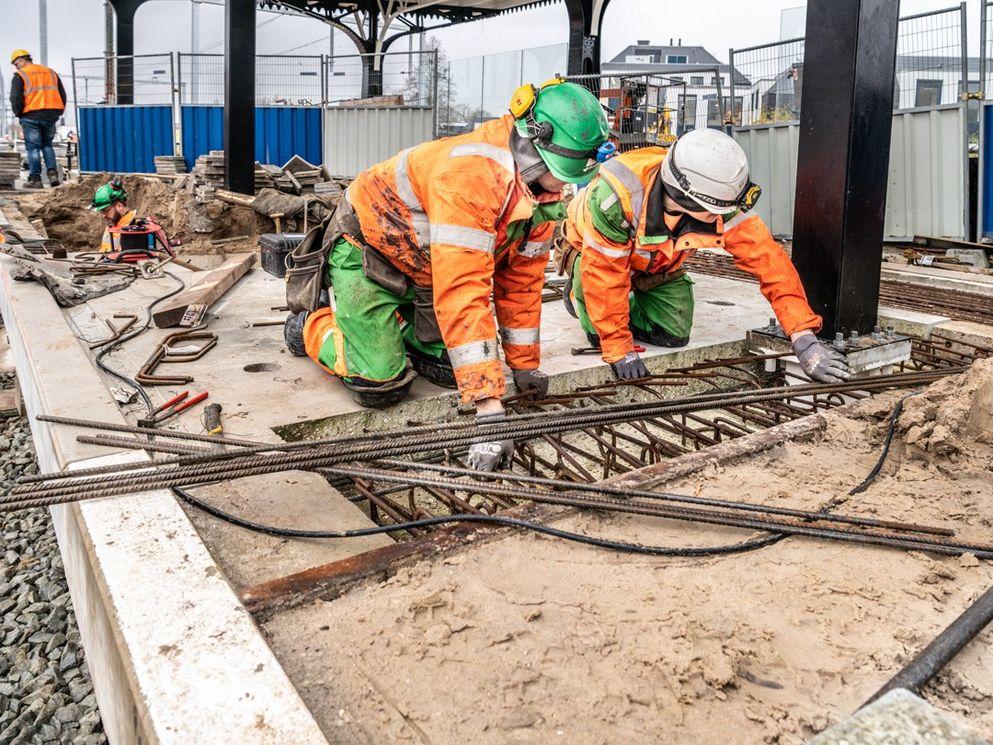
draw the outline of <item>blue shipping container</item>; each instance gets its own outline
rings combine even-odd
[[[158,155],[172,155],[174,151],[172,117],[172,107],[167,105],[151,106],[115,106],[79,107],[80,142],[79,146],[80,168],[85,171],[129,172],[154,173],[154,157]]]
[[[982,235],[987,236],[993,235],[993,104],[984,103],[982,120],[982,146],[984,151],[981,155],[982,172],[979,176],[982,186],[982,203],[978,208],[981,214]]]
[[[255,157],[260,163],[282,165],[295,154],[314,164],[319,165],[323,162],[321,134],[321,109],[312,107],[257,107],[255,111]],[[183,154],[188,167],[192,168],[197,157],[210,151],[223,149],[223,108],[218,106],[201,106],[187,105],[182,107]]]

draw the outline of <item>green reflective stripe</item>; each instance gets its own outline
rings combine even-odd
[[[586,208],[595,229],[602,235],[617,243],[625,243],[630,240],[629,224],[617,196],[612,187],[606,180],[600,180],[592,188],[586,199]]]
[[[411,213],[412,224],[419,246],[423,248],[427,246],[429,239],[428,219],[421,202],[414,191],[409,178],[408,161],[409,154],[413,147],[400,151],[395,169],[395,178],[397,190],[397,194]]]
[[[606,161],[601,167],[615,177],[630,192],[632,205],[633,219],[636,223],[641,214],[644,196],[644,188],[641,182],[632,170],[627,167],[618,157]]]
[[[534,328],[515,328],[501,327],[500,332],[501,338],[505,344],[514,345],[531,345],[539,343],[540,339],[540,329],[536,327]]]
[[[484,230],[463,226],[447,224],[430,223],[430,240],[432,244],[440,243],[489,253],[493,253],[495,245],[495,235]]]
[[[531,258],[541,255],[547,255],[551,249],[552,239],[544,241],[529,241],[522,245],[518,250],[518,254]]]
[[[498,359],[495,341],[485,340],[471,342],[452,348],[448,349],[452,367],[456,369],[471,365]]]
[[[624,258],[629,256],[630,251],[626,248],[618,249],[600,244],[588,231],[584,236],[584,246],[590,248],[603,255],[610,258]]]
[[[475,156],[484,157],[493,161],[512,173],[515,171],[515,165],[512,154],[507,150],[501,148],[495,145],[484,143],[466,143],[454,147],[450,152],[449,157],[451,158],[469,156]]]

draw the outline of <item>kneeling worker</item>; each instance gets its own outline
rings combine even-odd
[[[507,388],[497,350],[493,303],[505,357],[518,389],[547,394],[548,378],[538,370],[541,295],[554,225],[566,217],[561,192],[565,184],[587,181],[597,169],[596,153],[607,137],[606,117],[596,98],[584,87],[555,80],[540,87],[523,86],[514,93],[510,114],[484,124],[474,132],[417,145],[365,171],[352,182],[332,218],[324,238],[329,306],[291,316],[284,327],[287,346],[296,354],[306,354],[345,384],[361,404],[379,408],[402,400],[416,375],[407,366],[408,353],[414,370],[436,383],[459,388],[464,402],[474,402],[478,421],[503,417],[501,399]],[[512,453],[511,441],[474,445],[468,458],[475,468],[494,469]]]
[[[750,181],[746,154],[731,137],[715,129],[688,131],[669,148],[650,147],[629,151],[602,164],[595,179],[570,204],[564,229],[565,255],[559,258],[571,279],[577,316],[591,343],[601,348],[602,356],[619,379],[637,379],[649,373],[634,347],[634,339],[656,346],[679,347],[688,343],[694,308],[692,283],[682,266],[685,260],[698,248],[723,248],[734,256],[737,267],[757,277],[806,374],[820,382],[844,380],[849,374],[843,356],[820,343],[815,335],[823,320],[810,309],[801,281],[786,252],[772,237],[760,216],[750,211],[761,190]]]

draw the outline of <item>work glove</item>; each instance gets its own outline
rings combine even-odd
[[[537,369],[532,370],[512,370],[512,377],[513,381],[519,393],[525,393],[529,391],[534,391],[533,396],[538,400],[547,398],[549,386],[549,379],[546,374]]]
[[[628,353],[620,360],[610,363],[615,376],[618,380],[634,380],[640,378],[647,377],[649,373],[644,363],[638,354],[632,351]]]
[[[482,471],[495,471],[508,464],[512,460],[515,442],[511,439],[488,442],[477,443],[470,446],[468,454],[468,462],[471,468]],[[498,423],[505,420],[505,416],[502,412],[497,414],[477,415],[476,422],[481,425]]]
[[[821,343],[813,333],[799,335],[792,343],[793,349],[804,372],[812,379],[819,382],[827,383],[844,381],[851,377],[845,358],[837,351]]]

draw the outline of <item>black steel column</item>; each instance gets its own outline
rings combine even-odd
[[[600,71],[600,41],[603,15],[610,0],[565,0],[569,21],[568,75],[598,75]]]
[[[225,183],[229,190],[249,195],[254,194],[255,130],[256,0],[226,0],[225,13],[225,95],[223,129],[225,156]]]
[[[115,14],[116,59],[116,84],[113,88],[116,92],[115,101],[107,101],[112,104],[130,105],[134,103],[134,18],[138,8],[146,0],[112,0]]]
[[[892,118],[899,0],[810,0],[807,7],[804,82],[805,95],[801,107],[795,212],[793,260],[799,272],[814,310],[824,316],[823,336],[830,337],[837,331],[869,331],[876,324]]]

